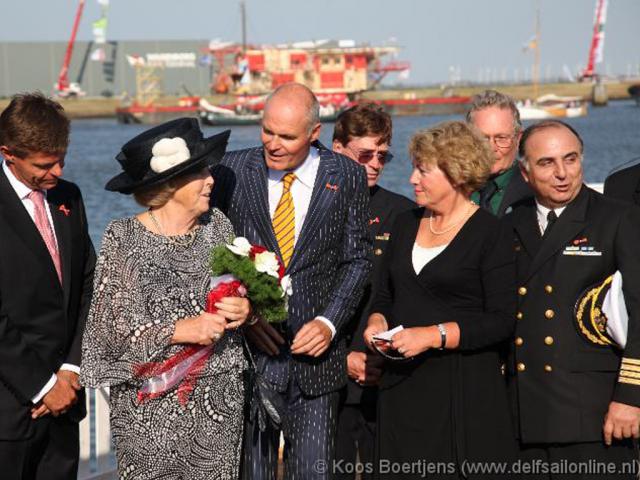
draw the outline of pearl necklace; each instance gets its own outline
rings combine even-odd
[[[443,230],[438,231],[434,229],[432,224],[433,218],[432,214],[429,218],[429,229],[432,234],[437,236],[446,234],[452,230],[468,218],[471,208],[474,205],[473,202],[470,202],[466,210],[464,215],[460,219],[448,227]]]
[[[188,247],[192,245],[195,240],[198,227],[198,225],[184,236],[188,236],[187,240],[182,242],[171,236],[165,234],[163,230],[151,209],[148,212],[149,216],[153,223],[156,228],[162,236],[166,238],[169,242],[182,247]]]

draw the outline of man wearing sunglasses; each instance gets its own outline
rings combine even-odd
[[[491,171],[491,176],[483,188],[473,194],[471,199],[482,208],[499,217],[503,216],[523,201],[533,196],[531,190],[520,173],[516,160],[522,127],[518,110],[512,98],[494,90],[487,90],[473,97],[471,106],[466,116],[467,121],[480,130],[490,144],[496,159]]]
[[[371,297],[372,280],[375,276],[388,241],[391,227],[399,213],[417,206],[407,198],[376,185],[385,166],[393,157],[389,150],[392,133],[391,117],[380,106],[370,103],[357,105],[343,112],[336,121],[333,137],[333,150],[350,158],[365,168],[370,194],[370,210],[369,229],[374,241],[373,259],[374,269],[350,327],[347,364],[350,381],[341,399],[338,417],[338,431],[336,453],[336,478],[356,478],[353,467],[359,454],[363,479],[369,478],[373,460],[376,418],[377,385],[382,371],[382,357],[372,354],[364,344],[363,331],[367,324],[368,305]]]

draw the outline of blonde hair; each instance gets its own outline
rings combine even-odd
[[[158,208],[164,206],[172,197],[179,187],[175,182],[170,180],[161,184],[146,188],[142,188],[133,192],[134,200],[143,207],[152,208],[150,207]]]
[[[485,139],[475,127],[465,122],[459,121],[450,121],[441,123],[433,127],[419,131],[410,139],[409,150],[410,156],[418,165],[427,166],[437,165],[445,174],[454,186],[462,189],[465,193],[469,194],[483,186],[489,177],[491,167],[495,160],[494,154]]]

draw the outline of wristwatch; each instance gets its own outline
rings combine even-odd
[[[446,345],[447,334],[446,329],[443,324],[437,324],[437,327],[439,331],[441,339],[441,346],[440,344],[439,350],[444,350],[444,349]]]

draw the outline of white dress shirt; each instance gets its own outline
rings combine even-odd
[[[294,246],[298,239],[308,211],[315,181],[320,162],[320,156],[318,151],[315,147],[311,147],[308,155],[304,162],[291,172],[296,174],[296,179],[291,185],[290,191],[292,196],[295,212],[295,231]],[[282,180],[287,171],[276,170],[268,169],[268,189],[269,207],[270,215],[272,219],[283,192],[283,184]]]
[[[2,162],[2,168],[10,184],[16,193],[21,202],[27,211],[31,219],[35,222],[35,207],[33,203],[28,197],[33,190],[18,180],[8,167],[6,162]],[[53,387],[58,379],[54,372],[49,380],[32,400],[34,404],[38,403]],[[45,210],[52,229],[57,249],[57,239],[53,222],[48,202],[45,201]],[[80,374],[80,368],[76,365],[64,363],[60,368],[62,370],[68,370]],[[45,199],[48,192],[44,191]]]
[[[291,185],[290,190],[294,206],[295,223],[294,228],[294,246],[297,242],[299,237],[307,215],[320,162],[320,155],[318,151],[315,147],[311,147],[308,155],[304,162],[292,171],[296,175],[296,179]],[[268,169],[268,196],[270,216],[272,220],[283,192],[283,185],[282,180],[287,171],[276,170]],[[335,326],[325,317],[319,316],[315,318],[324,322],[331,331],[332,339],[336,333]]]
[[[552,210],[542,205],[536,200],[536,209],[537,219],[541,235],[545,232],[547,225],[548,220],[547,219],[547,215]],[[566,206],[554,209],[553,209],[557,216],[559,218],[563,211],[565,210]]]

